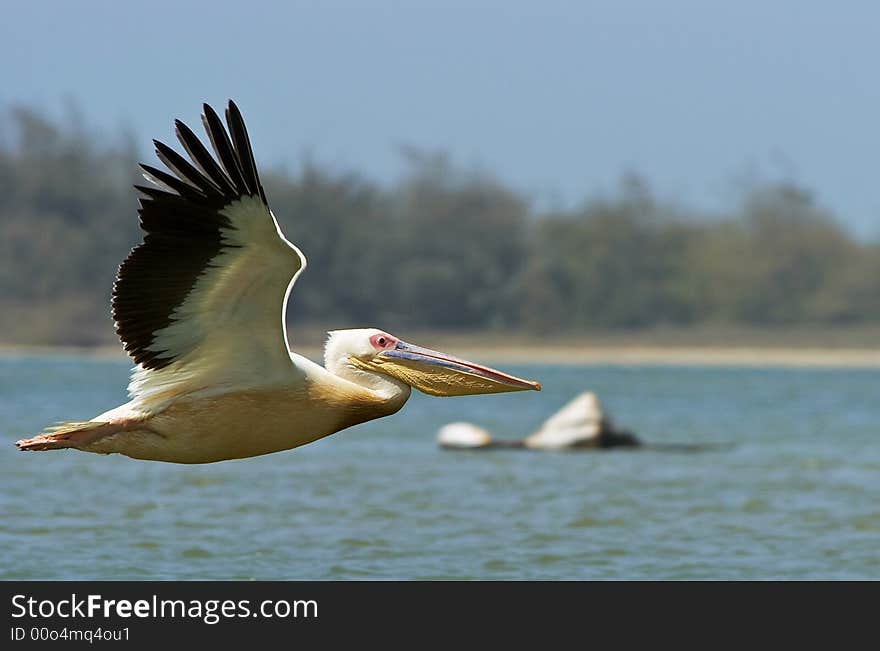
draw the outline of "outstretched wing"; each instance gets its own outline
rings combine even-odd
[[[301,252],[284,237],[268,205],[260,182],[245,125],[237,106],[230,100],[226,115],[227,130],[211,106],[204,105],[203,122],[216,159],[183,122],[175,121],[177,136],[192,163],[163,143],[154,140],[157,155],[171,173],[146,165],[140,165],[153,186],[135,186],[141,193],[139,213],[145,241],[133,249],[119,269],[113,291],[112,311],[117,333],[137,365],[128,391],[136,398],[157,398],[213,388],[221,389],[263,385],[288,377],[294,370],[289,356],[285,322],[287,295],[307,262]]]

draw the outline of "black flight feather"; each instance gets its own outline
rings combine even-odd
[[[251,195],[259,194],[262,200],[266,202],[265,194],[259,180],[253,155],[247,131],[241,114],[234,102],[230,100],[226,113],[227,122],[237,156],[237,160],[240,161],[244,177]]]
[[[222,195],[222,191],[206,176],[174,150],[158,140],[154,140],[157,157],[176,175],[182,180],[189,182],[208,196],[217,195]]]
[[[177,194],[197,201],[205,198],[205,196],[200,190],[189,183],[181,180],[175,176],[143,163],[139,165],[144,172],[154,181],[160,183]]]
[[[224,194],[234,193],[236,189],[226,174],[197,137],[184,123],[175,119],[176,133],[181,144],[200,170],[213,181],[216,186],[222,190]]]
[[[214,110],[208,105],[204,106],[203,122],[216,157],[212,157],[192,131],[181,122],[176,122],[178,138],[192,163],[163,143],[154,140],[157,155],[171,173],[144,164],[140,164],[149,179],[159,184],[155,187],[140,185],[134,186],[141,194],[139,212],[141,228],[145,233],[143,242],[134,248],[119,268],[113,290],[112,310],[117,332],[126,350],[137,363],[148,369],[160,369],[172,363],[183,351],[152,350],[156,333],[174,322],[173,312],[184,302],[199,278],[214,266],[212,262],[222,250],[236,247],[224,241],[223,232],[235,227],[222,212],[223,208],[246,196],[258,195],[266,203],[244,122],[235,104],[230,102],[227,112],[229,134]]]
[[[208,105],[204,103],[202,121],[216,155],[220,161],[237,191],[241,194],[247,194],[247,188],[244,182],[241,169],[228,134],[216,112]]]

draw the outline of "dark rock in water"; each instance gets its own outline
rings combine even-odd
[[[628,430],[624,429],[618,429],[609,419],[603,420],[603,426],[600,432],[599,441],[599,447],[603,448],[622,447],[637,447],[642,446],[642,442],[635,434]]]

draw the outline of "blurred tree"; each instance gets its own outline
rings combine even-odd
[[[130,186],[136,177],[136,154],[130,138],[123,135],[117,142],[103,147],[81,128],[61,128],[42,113],[23,107],[11,108],[0,125],[4,145],[0,151],[0,296],[17,306],[16,311],[0,310],[1,339],[34,343],[64,343],[91,344],[113,340],[109,312],[110,283],[117,265],[137,241],[136,200]],[[71,125],[80,122],[74,115]]]
[[[741,297],[735,309],[738,320],[757,323],[794,323],[816,321],[819,313],[811,308],[821,291],[835,276],[840,263],[857,248],[833,221],[830,215],[817,206],[808,191],[788,184],[780,184],[757,189],[746,198],[743,214],[749,248],[741,262],[750,266],[753,276],[749,293]]]
[[[667,322],[686,323],[698,317],[698,309],[688,279],[689,269],[685,268],[686,252],[696,229],[680,223],[674,210],[655,201],[647,185],[635,176],[624,179],[621,194],[617,198],[593,200],[577,213],[549,215],[536,223],[531,256],[535,259],[525,291],[554,310],[553,321],[561,327],[637,327]],[[540,305],[528,306],[528,313],[539,313]],[[537,290],[536,284],[548,284],[550,289]]]
[[[711,221],[688,209],[657,199],[646,182],[635,174],[625,175],[615,194],[588,200],[578,209],[536,215],[526,198],[483,172],[457,168],[443,154],[406,149],[407,174],[389,189],[353,173],[332,173],[310,162],[295,173],[264,169],[262,176],[274,210],[286,233],[308,256],[309,264],[288,315],[291,321],[352,326],[376,325],[399,328],[575,330],[587,328],[638,328],[666,324],[721,323],[784,324],[880,322],[880,245],[854,242],[806,190],[789,183],[754,183],[735,212]],[[109,296],[116,267],[140,237],[136,217],[137,149],[129,133],[106,139],[91,133],[74,105],[62,121],[30,108],[13,106],[0,117],[0,342],[96,345],[114,339],[109,317]]]
[[[393,267],[387,271],[395,294],[395,318],[409,324],[445,328],[496,328],[511,324],[517,300],[512,294],[525,263],[526,250],[524,229],[528,208],[526,201],[493,179],[479,174],[463,174],[453,168],[443,156],[415,155],[409,152],[410,171],[402,184],[390,193],[395,236],[392,248]]]
[[[289,310],[289,318],[296,322],[350,321],[357,318],[373,320],[382,306],[383,276],[386,272],[382,253],[390,227],[385,198],[377,187],[352,174],[333,176],[310,163],[305,165],[298,179],[277,173],[263,174],[273,210],[288,238],[295,242],[307,257],[308,263],[304,278],[296,288],[296,301]]]

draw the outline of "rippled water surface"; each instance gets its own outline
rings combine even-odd
[[[298,450],[252,459],[201,466],[179,466],[74,452],[19,454],[11,443],[58,419],[86,419],[125,400],[126,362],[76,358],[0,358],[0,579],[793,579],[880,578],[880,372],[868,370],[723,369],[674,367],[508,367],[514,373],[542,381],[544,392],[447,399],[415,395],[398,415],[345,431]],[[451,420],[470,420],[509,437],[525,435],[577,392],[594,389],[619,423],[632,428],[647,441],[718,444],[705,452],[625,451],[546,453],[516,451],[448,452],[435,448],[435,429]]]

